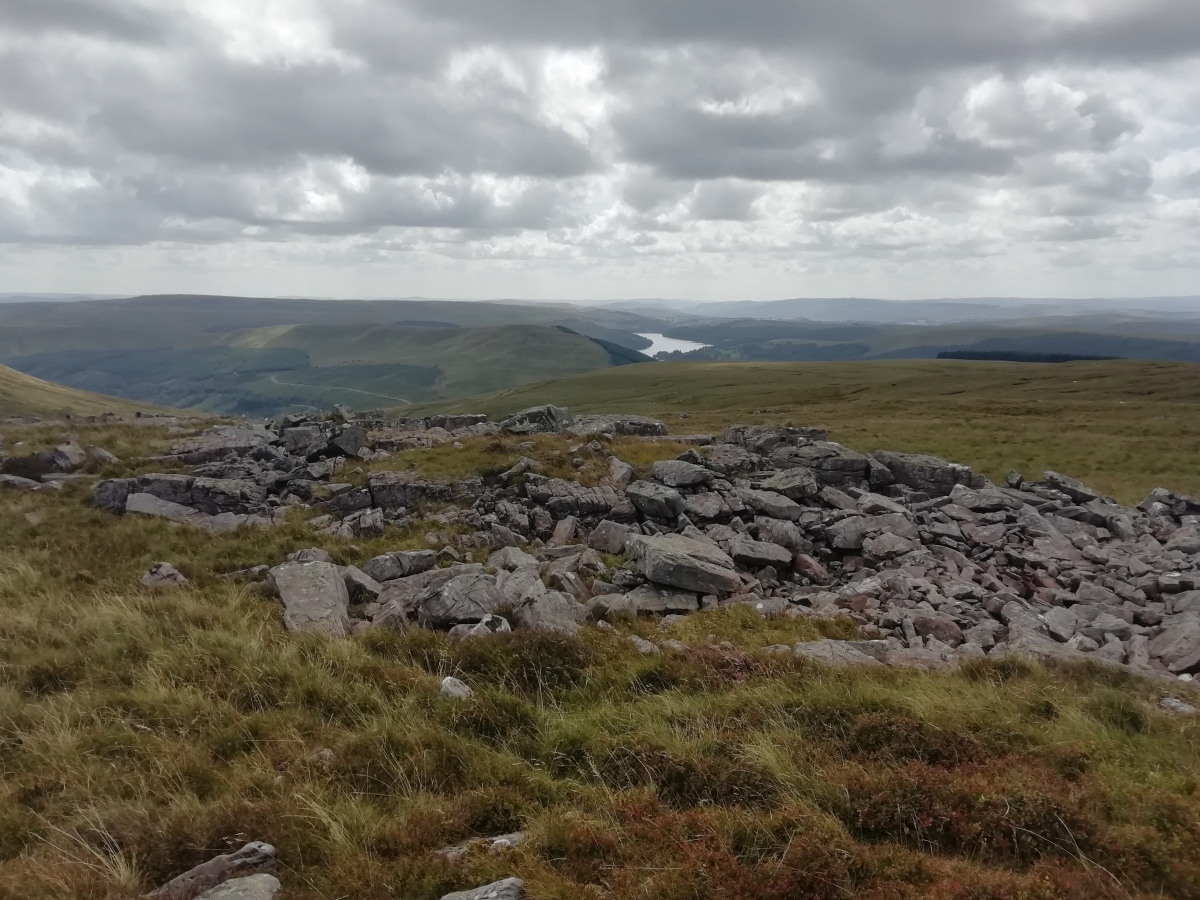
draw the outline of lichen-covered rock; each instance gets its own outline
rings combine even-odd
[[[637,570],[648,580],[657,584],[676,587],[702,594],[719,594],[732,592],[741,587],[741,581],[735,570],[733,560],[714,545],[675,535],[630,535],[626,545],[626,551]]]
[[[455,625],[466,623],[473,624],[494,613],[506,600],[505,595],[497,588],[494,577],[484,574],[470,574],[454,577],[443,583],[430,585],[416,599],[415,604],[419,623],[427,628],[447,629]]]
[[[345,582],[337,566],[324,562],[288,562],[270,569],[269,578],[284,606],[284,624],[289,631],[316,632],[340,637],[348,633],[350,624],[348,611],[349,595]]]
[[[647,481],[638,481],[631,484],[626,490],[626,496],[638,512],[647,517],[661,521],[673,522],[683,513],[685,506],[682,495],[673,488]]]

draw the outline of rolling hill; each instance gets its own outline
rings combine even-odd
[[[108,412],[131,416],[137,412],[165,412],[162,408],[121,399],[77,390],[42,380],[0,365],[0,417],[23,416],[52,417],[66,415],[96,415]]]
[[[971,464],[998,480],[1013,466],[1036,475],[1049,468],[1066,471],[1127,502],[1139,502],[1150,489],[1163,483],[1200,495],[1200,367],[1188,364],[1128,361],[1080,362],[1056,365],[924,360],[825,364],[673,362],[623,367],[528,385],[413,410],[407,414],[429,410],[501,414],[539,403],[565,404],[577,412],[636,412],[662,418],[677,432],[703,432],[729,422],[790,422],[827,427],[833,438],[859,450],[893,449],[935,453]]]

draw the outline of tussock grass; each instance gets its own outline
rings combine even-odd
[[[343,641],[283,632],[277,603],[255,588],[216,575],[320,545],[346,564],[386,551],[424,545],[429,521],[371,542],[316,536],[298,518],[272,531],[213,536],[142,520],[116,518],[84,506],[85,485],[52,494],[0,493],[0,900],[124,900],[250,838],[277,845],[290,898],[430,898],[513,874],[524,877],[533,898],[1055,898],[1200,897],[1200,723],[1158,710],[1159,686],[1091,667],[1043,668],[1025,663],[980,661],[953,675],[886,670],[831,670],[761,651],[770,644],[855,635],[849,623],[763,618],[746,608],[696,614],[662,631],[649,619],[575,639],[519,633],[457,644],[430,632],[370,630]],[[530,835],[522,847],[496,856],[476,849],[454,864],[435,853],[442,846],[517,829]],[[154,592],[137,583],[144,568],[162,558],[192,578],[183,588]],[[630,633],[685,640],[692,650],[643,658],[626,639]],[[437,690],[445,675],[459,676],[475,689],[469,701],[449,702]],[[657,447],[636,441],[621,452],[641,467],[653,460]],[[423,465],[461,466],[451,447],[418,458]]]

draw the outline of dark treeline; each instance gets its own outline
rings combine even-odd
[[[1060,363],[1074,361],[1109,360],[1122,358],[1114,356],[1012,351],[963,351],[942,351],[937,354],[937,359],[949,359],[1038,363]]]

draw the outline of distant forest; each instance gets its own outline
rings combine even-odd
[[[978,360],[987,361],[1007,361],[1033,363],[1061,363],[1075,361],[1108,360],[1123,358],[1115,356],[1009,351],[976,351],[962,350],[960,351],[942,351],[937,354],[938,359]]]

